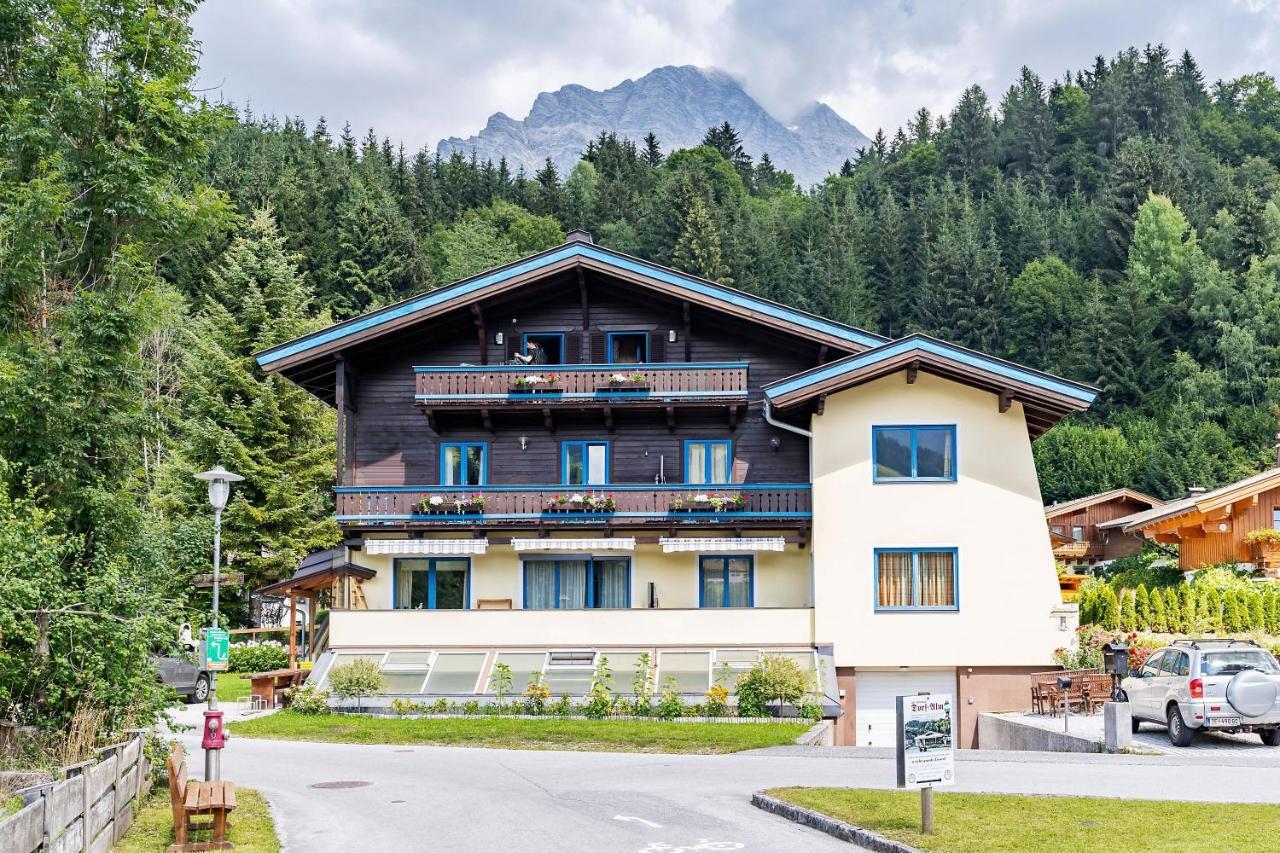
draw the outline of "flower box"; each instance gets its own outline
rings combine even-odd
[[[574,494],[566,496],[562,495],[549,499],[544,503],[543,514],[611,513],[616,511],[616,500],[611,496],[589,495]]]
[[[486,499],[478,495],[472,496],[446,497],[435,495],[424,499],[416,506],[419,514],[436,516],[445,515],[474,515],[483,513]]]
[[[608,377],[607,382],[600,386],[597,390],[616,391],[647,391],[650,387],[649,382],[642,373],[633,373],[629,374],[615,373]]]
[[[521,376],[517,376],[512,379],[509,392],[519,394],[538,394],[561,393],[562,389],[558,388],[558,377],[554,374],[547,375],[532,374]]]
[[[1252,558],[1268,577],[1280,577],[1280,531],[1269,528],[1265,528],[1251,531],[1245,535],[1244,540],[1249,547]]]
[[[747,501],[745,494],[740,493],[731,495],[711,494],[701,494],[688,498],[676,498],[669,504],[669,513],[688,513],[725,512],[740,511],[745,508]]]

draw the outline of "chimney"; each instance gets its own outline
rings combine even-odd
[[[1205,487],[1197,486],[1192,485],[1187,488],[1187,497],[1194,498],[1204,494],[1207,491]]]
[[[565,239],[565,244],[580,243],[593,244],[592,236],[590,232],[582,229],[574,229],[567,232]]]

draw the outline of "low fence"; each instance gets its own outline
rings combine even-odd
[[[24,808],[0,822],[0,850],[4,853],[104,853],[120,840],[132,824],[135,803],[149,792],[152,782],[151,767],[144,754],[142,730],[132,731],[130,740],[99,749],[97,758],[62,768],[59,772],[63,779],[22,790]]]

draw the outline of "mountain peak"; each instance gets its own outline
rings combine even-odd
[[[444,158],[456,151],[495,161],[504,156],[513,166],[524,165],[527,170],[539,169],[548,156],[564,174],[577,163],[588,142],[604,130],[640,142],[649,131],[656,134],[665,152],[698,145],[708,128],[728,121],[739,132],[746,152],[757,158],[767,152],[777,167],[791,171],[803,185],[820,181],[870,140],[828,106],[816,101],[801,110],[787,127],[755,101],[734,76],[717,68],[668,64],[600,92],[572,82],[552,92],[539,93],[524,120],[518,121],[496,112],[479,133],[466,139],[453,137],[439,141],[437,152]]]

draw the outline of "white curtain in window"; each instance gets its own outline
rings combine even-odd
[[[750,607],[750,586],[751,560],[744,558],[730,558],[728,561],[729,607]]]
[[[625,608],[627,603],[627,565],[625,561],[610,561],[597,561],[597,582],[599,586],[597,593],[600,608]]]
[[[690,443],[688,447],[688,465],[689,469],[686,473],[686,482],[692,484],[701,484],[705,482],[706,453],[707,445],[703,443]]]
[[[712,459],[711,482],[719,484],[730,482],[730,460],[729,455],[730,445],[726,443],[716,443],[711,446]]]
[[[586,607],[587,575],[587,561],[561,561],[559,570],[560,574],[559,607],[564,608],[578,609]]]
[[[525,562],[526,579],[525,602],[523,606],[527,609],[550,609],[556,607],[555,588],[555,565],[553,561],[538,560]]]
[[[587,448],[587,485],[602,485],[607,483],[607,446],[603,444],[589,444]]]
[[[426,581],[429,565],[427,560],[400,560],[396,566],[396,589],[395,593],[396,605],[397,609],[404,609],[425,608],[427,604],[425,597]],[[415,602],[413,596],[415,575],[420,575],[418,582],[419,590],[419,600]]]

